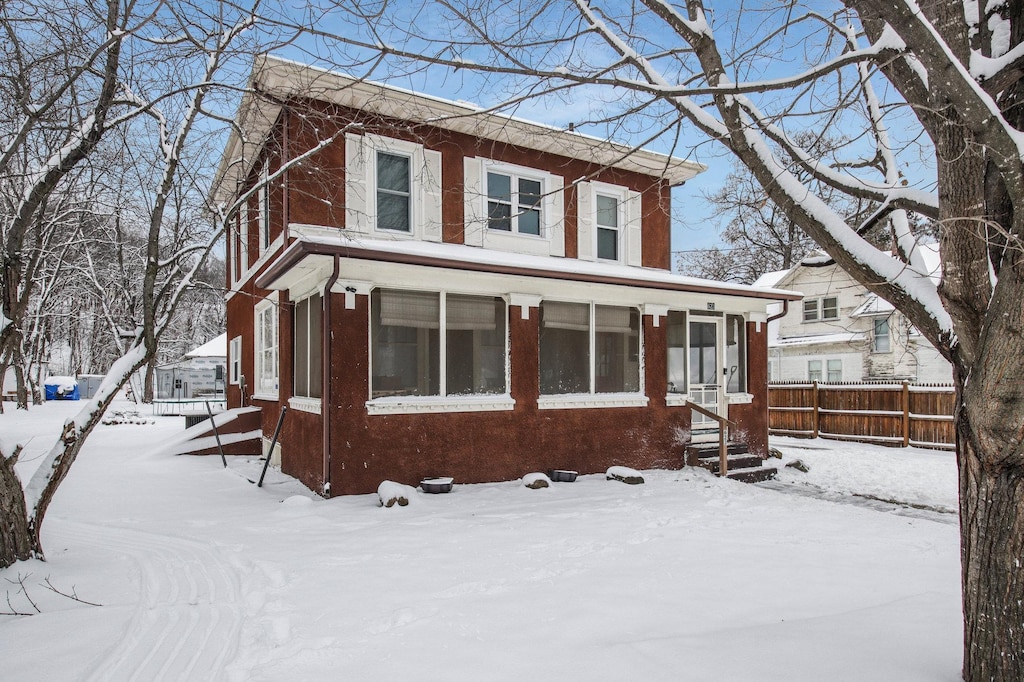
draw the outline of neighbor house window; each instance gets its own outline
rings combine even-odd
[[[261,396],[276,397],[278,392],[278,380],[279,376],[278,363],[278,315],[275,303],[267,300],[255,309],[255,369],[256,375],[255,392]]]
[[[376,177],[377,229],[411,232],[411,168],[410,157],[378,150],[376,158]]]
[[[543,301],[541,306],[540,357],[540,391],[542,395],[635,392],[640,391],[639,358],[639,313],[635,308],[551,301]]]
[[[890,326],[888,318],[874,319],[873,343],[872,351],[881,353],[884,352],[890,352],[891,348]]]
[[[480,394],[500,394],[506,392],[506,305],[501,298],[429,292],[376,289],[371,293],[372,398],[395,396],[430,396]]]
[[[842,381],[842,359],[831,359],[827,361],[827,378],[828,382],[838,383]]]
[[[596,194],[597,258],[618,261],[620,249],[619,199],[615,197]]]
[[[726,372],[726,393],[746,393],[746,352],[745,321],[742,315],[726,315],[726,343],[725,348]]]
[[[231,339],[229,347],[229,357],[230,361],[229,368],[229,383],[232,385],[239,385],[241,376],[241,336],[237,336]]]
[[[687,316],[685,312],[679,311],[669,311],[667,318],[667,337],[668,355],[667,360],[668,382],[668,393],[688,394],[688,389],[686,374],[687,344],[686,334],[687,330]]]
[[[808,360],[808,381],[822,381],[822,360]]]
[[[540,235],[543,222],[542,209],[542,182],[538,179],[522,177],[515,174],[490,171],[487,173],[488,225],[490,229],[528,235]]]
[[[321,332],[322,296],[318,293],[296,303],[294,307],[293,370],[294,396],[318,398],[322,396],[322,337]]]
[[[828,320],[833,320],[838,319],[839,310],[837,297],[824,297],[820,299],[806,299],[803,303],[803,321]]]

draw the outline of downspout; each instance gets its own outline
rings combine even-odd
[[[766,321],[766,324],[778,319],[784,316],[788,313],[789,305],[789,299],[783,299],[782,304],[783,306],[781,312],[775,315],[768,317]]]
[[[282,233],[282,243],[284,248],[288,248],[289,240],[290,207],[289,196],[289,168],[287,164],[289,163],[289,144],[290,110],[285,108],[283,121],[282,144],[282,164],[285,169],[282,175],[282,212],[283,216]]]
[[[324,497],[331,498],[330,419],[332,415],[330,390],[331,384],[331,374],[330,367],[332,331],[331,326],[331,291],[339,276],[340,260],[339,255],[335,254],[332,274],[328,279],[324,288],[322,321],[322,356],[321,360],[322,372],[321,407],[323,463],[322,490]]]

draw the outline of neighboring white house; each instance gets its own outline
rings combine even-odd
[[[227,338],[225,333],[187,353],[181,361],[161,366],[156,369],[157,399],[191,399],[199,397],[218,397],[222,399],[225,393],[225,384],[227,357]]]
[[[921,383],[949,383],[952,379],[951,366],[905,317],[884,300],[869,292],[837,265],[812,266],[802,264],[788,270],[767,273],[757,280],[754,286],[783,288],[803,292],[805,299],[791,305],[785,316],[769,324],[769,381],[812,381],[831,382],[848,381],[906,380]],[[936,245],[921,245],[922,253],[931,274],[937,278],[941,268]],[[776,304],[776,314],[781,311],[781,304]]]

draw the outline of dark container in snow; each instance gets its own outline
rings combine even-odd
[[[573,482],[577,479],[578,471],[553,469],[549,471],[549,478],[554,482]]]
[[[453,482],[453,478],[447,477],[435,478],[425,479],[421,481],[421,487],[424,492],[433,494],[448,493],[452,490]]]

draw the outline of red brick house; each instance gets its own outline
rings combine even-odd
[[[696,279],[670,272],[670,189],[704,170],[699,164],[501,115],[273,58],[258,61],[250,85],[261,97],[246,96],[219,171],[212,196],[222,204],[252,192],[228,234],[229,406],[259,406],[267,445],[282,406],[290,407],[279,441],[281,468],[324,495],[372,492],[385,478],[415,485],[424,476],[451,476],[461,483],[516,479],[527,472],[559,468],[595,473],[617,463],[638,468],[679,468],[687,442],[715,423],[689,409],[693,401],[729,416],[753,451],[763,454],[767,444],[766,306],[796,294]]]

